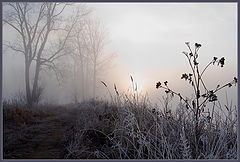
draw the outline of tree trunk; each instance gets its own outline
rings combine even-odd
[[[85,83],[84,70],[83,60],[82,59],[84,58],[81,58],[81,83],[82,97],[82,101],[85,101]]]
[[[74,92],[73,91],[74,99],[74,103],[77,104],[78,102],[78,94],[77,79],[77,71],[76,64],[77,66],[76,59],[74,59],[74,71],[73,78]]]
[[[93,75],[93,97],[95,100],[96,90],[96,60],[94,60],[94,64]]]
[[[30,64],[26,59],[25,61],[25,79],[26,93],[27,104],[30,106],[32,105],[31,91],[30,88]]]
[[[89,76],[89,59],[87,56],[86,68],[86,72],[85,83],[84,87],[85,91],[85,98],[88,99],[89,99],[89,87],[88,89],[89,85],[89,79],[90,81]]]
[[[37,61],[36,64],[35,74],[33,87],[32,92],[32,100],[34,103],[38,103],[39,99],[38,84],[40,69],[40,61]]]

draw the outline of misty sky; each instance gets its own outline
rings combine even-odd
[[[185,42],[190,42],[193,48],[196,42],[202,44],[199,54],[200,67],[203,68],[214,56],[226,58],[226,65],[222,68],[213,65],[205,75],[206,82],[209,89],[214,89],[217,84],[223,84],[232,80],[234,76],[237,76],[237,3],[87,3],[87,6],[93,9],[92,15],[100,19],[108,31],[108,36],[109,42],[106,47],[107,51],[116,53],[117,55],[111,68],[105,77],[103,75],[101,79],[110,84],[116,83],[121,90],[126,90],[130,85],[130,74],[134,77],[139,86],[142,91],[148,91],[150,96],[159,97],[164,95],[163,91],[154,89],[156,82],[168,80],[169,86],[176,90],[188,95],[189,85],[184,81],[180,79],[182,73],[189,73],[190,71],[187,61],[181,51],[188,51]],[[15,83],[14,77],[18,74],[20,79],[22,74],[15,71],[18,69],[15,65],[20,65],[20,57],[3,55],[3,96],[12,93],[13,89],[11,84],[18,85],[22,83]],[[233,87],[227,90],[229,95],[236,105],[237,101],[237,88]],[[6,31],[3,35],[3,39],[7,39],[9,33],[9,29],[3,29]],[[16,63],[9,63],[13,59]],[[22,77],[19,82],[24,80]]]
[[[195,42],[201,43],[202,47],[199,52],[199,60],[202,62],[201,67],[205,66],[214,56],[220,57],[224,56],[226,59],[226,66],[222,68],[212,66],[206,74],[208,81],[209,89],[212,85],[214,89],[217,84],[222,84],[232,79],[233,76],[237,76],[237,3],[101,3],[90,3],[89,6],[95,9],[93,13],[103,21],[107,28],[109,33],[110,42],[109,47],[118,54],[117,62],[121,64],[125,68],[122,70],[124,77],[119,81],[117,78],[115,82],[123,82],[128,85],[130,73],[140,85],[142,89],[150,89],[156,92],[154,84],[158,80],[163,81],[168,80],[170,85],[174,88],[180,89],[181,86],[187,88],[187,83],[180,79],[181,74],[185,72],[190,72],[186,59],[182,52],[188,50],[183,42],[189,41],[193,47]],[[236,89],[230,92],[236,94]]]

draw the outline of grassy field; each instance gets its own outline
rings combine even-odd
[[[118,94],[113,97],[111,102],[101,101],[91,101],[75,104],[62,106],[44,105],[29,109],[29,108],[15,104],[3,105],[3,122],[4,126],[3,135],[4,137],[3,150],[4,159],[237,159],[237,121],[236,108],[226,105],[222,108],[227,109],[227,113],[223,113],[220,107],[215,112],[212,120],[203,115],[200,119],[200,124],[198,128],[198,135],[195,131],[194,115],[184,105],[180,103],[176,110],[172,110],[168,103],[168,98],[165,98],[164,103],[162,107],[153,107],[145,96],[137,94],[122,95]]]

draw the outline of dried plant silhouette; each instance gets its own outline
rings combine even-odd
[[[182,74],[181,79],[183,79],[188,82],[193,89],[194,94],[194,98],[190,99],[186,97],[185,99],[181,94],[176,92],[170,88],[168,86],[168,81],[165,81],[163,85],[161,82],[157,82],[156,85],[157,90],[158,88],[165,89],[165,92],[173,97],[176,95],[180,98],[180,101],[184,101],[186,109],[190,109],[193,112],[194,116],[195,132],[196,146],[196,150],[198,150],[199,144],[199,140],[201,133],[201,129],[203,129],[199,126],[199,122],[201,117],[205,118],[204,114],[208,114],[206,117],[208,121],[208,122],[212,122],[213,120],[213,115],[215,106],[215,102],[218,100],[217,96],[217,92],[221,90],[226,87],[231,87],[232,85],[236,85],[237,81],[237,77],[234,77],[232,81],[225,84],[221,86],[222,85],[216,85],[216,89],[208,89],[205,84],[205,82],[202,77],[206,71],[210,66],[211,65],[216,65],[222,67],[224,66],[225,62],[225,58],[223,57],[219,59],[215,55],[213,58],[205,67],[202,71],[199,67],[199,61],[198,63],[199,54],[198,52],[202,45],[195,42],[195,46],[194,50],[191,49],[190,44],[189,42],[185,42],[189,50],[189,52],[185,52],[185,51],[182,52],[186,57],[189,65],[191,69],[191,72]],[[213,103],[212,114],[210,114],[210,110],[206,111],[205,108],[208,103]],[[200,88],[203,87],[202,89]]]

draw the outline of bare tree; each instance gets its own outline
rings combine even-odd
[[[65,20],[71,20],[67,22],[63,22],[63,13],[66,8],[71,5],[64,3],[31,3],[25,2],[21,3],[15,2],[17,3],[8,3],[4,5],[6,10],[3,14],[3,22],[13,28],[17,33],[21,40],[20,42],[14,43],[9,43],[6,45],[13,50],[20,53],[24,54],[25,58],[25,74],[26,96],[28,104],[31,105],[36,102],[38,102],[38,97],[41,89],[40,89],[38,84],[40,71],[45,67],[47,67],[51,69],[57,73],[57,68],[54,62],[66,54],[64,50],[67,40],[71,37],[71,33],[73,28],[78,21],[81,16],[88,14],[88,11],[84,10],[82,11],[78,10],[74,15]],[[30,72],[31,66],[33,66],[34,72],[33,83],[30,83]],[[57,37],[56,33],[58,33],[61,32],[61,36]],[[58,39],[54,39],[55,36]]]
[[[101,66],[109,62],[110,58],[112,58],[112,56],[109,56],[105,54],[104,48],[107,42],[106,35],[106,31],[100,21],[96,19],[87,19],[85,22],[84,27],[85,27],[83,31],[84,35],[83,39],[84,41],[85,47],[87,48],[88,56],[92,65],[92,82],[93,94],[93,98],[95,98],[96,94],[96,83],[97,75],[99,74],[99,70],[101,70]]]
[[[106,31],[103,26],[98,19],[93,19],[89,17],[86,17],[79,22],[80,24],[76,26],[73,30],[74,35],[67,44],[67,48],[69,52],[72,59],[73,77],[72,85],[74,87],[72,92],[75,102],[78,102],[80,98],[83,101],[91,97],[95,98],[96,92],[96,87],[97,77],[107,71],[106,67],[110,62],[114,55],[109,53],[105,52],[105,46],[107,42],[107,38]],[[89,95],[89,91],[92,91],[91,96]]]
[[[80,87],[81,95],[83,102],[85,99],[86,95],[85,78],[86,80],[85,74],[86,76],[86,69],[88,61],[87,59],[86,48],[84,45],[83,38],[85,36],[82,31],[83,31],[83,25],[81,20],[79,23],[81,23],[75,27],[73,31],[74,35],[68,43],[67,46],[71,54],[70,56],[72,57],[73,63],[73,85],[74,91],[73,93],[75,102],[78,102],[78,87]],[[76,84],[80,82],[80,86],[79,84]]]

